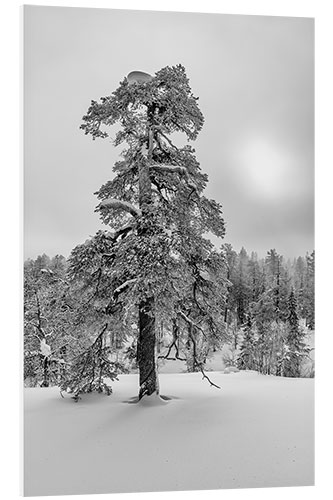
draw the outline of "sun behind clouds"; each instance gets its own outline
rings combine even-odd
[[[247,191],[254,197],[258,199],[265,199],[273,201],[296,196],[298,192],[302,188],[301,177],[298,173],[299,169],[295,162],[296,160],[291,152],[273,140],[263,134],[252,134],[243,140],[235,156],[235,165],[238,170],[239,180],[246,185]]]

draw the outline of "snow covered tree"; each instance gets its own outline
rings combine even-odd
[[[187,263],[192,271],[192,275],[189,281],[190,285],[187,294],[179,303],[178,325],[188,332],[185,336],[187,349],[186,352],[188,371],[202,371],[209,353],[218,350],[226,340],[228,335],[225,325],[223,312],[225,308],[226,284],[224,277],[225,262],[223,256],[212,250],[208,259],[200,258],[198,254],[189,261]]]
[[[315,326],[315,254],[314,250],[311,254],[306,256],[306,277],[304,295],[303,301],[305,305],[306,314],[305,314],[307,326],[312,330],[313,330]]]
[[[246,313],[247,308],[249,303],[250,293],[250,289],[248,281],[248,256],[246,250],[242,247],[237,257],[237,261],[236,270],[234,281],[234,285],[232,289],[236,304],[236,311],[238,324],[241,325],[245,323]]]
[[[300,329],[297,311],[297,303],[293,288],[292,289],[289,297],[288,306],[288,332],[286,341],[287,349],[287,358],[284,364],[284,375],[290,377],[301,377],[301,365],[304,357],[308,355],[310,350],[304,341],[304,332]]]
[[[285,367],[287,363],[288,365],[289,359],[289,347],[287,342],[288,330],[288,324],[285,322],[279,322],[278,327],[280,331],[278,346],[276,353],[276,365],[275,376],[285,376]]]
[[[221,248],[222,255],[224,256],[225,262],[225,275],[227,286],[227,295],[225,309],[224,319],[227,324],[229,317],[229,312],[234,311],[235,305],[235,301],[233,292],[233,288],[235,280],[235,268],[236,266],[237,254],[230,243],[224,243]]]
[[[222,356],[222,360],[224,364],[227,368],[231,367],[236,368],[237,364],[238,364],[239,348],[242,337],[242,329],[239,325],[236,315],[231,321],[230,317],[226,327],[227,331],[228,338],[228,342],[227,349],[223,352]]]
[[[264,292],[264,274],[262,266],[261,266],[256,253],[252,251],[250,258],[248,262],[248,285],[250,290],[249,297],[249,302],[256,302],[259,298],[260,294]]]
[[[88,347],[73,358],[71,362],[70,370],[61,378],[60,385],[61,391],[65,391],[71,393],[73,400],[78,401],[80,394],[94,391],[103,392],[109,395],[113,392],[109,382],[117,379],[117,374],[124,371],[123,366],[116,362],[110,360],[111,347],[105,344],[105,334],[108,325],[106,324],[96,338]]]
[[[274,305],[274,317],[271,318],[277,320],[281,319],[284,320],[287,313],[287,304],[289,288],[288,283],[288,276],[283,264],[283,257],[277,253],[275,249],[273,249],[267,252],[266,263],[266,270],[267,268],[266,277],[267,279],[266,290],[271,294]]]
[[[219,237],[224,237],[224,224],[220,205],[202,195],[208,179],[201,171],[193,148],[189,145],[180,148],[172,139],[184,133],[190,141],[195,139],[203,125],[204,119],[192,92],[183,65],[165,67],[152,76],[146,74],[141,78],[129,75],[110,96],[101,98],[100,102],[92,101],[80,127],[94,139],[108,137],[108,127],[120,123],[120,130],[116,133],[115,146],[126,143],[127,147],[122,153],[122,159],[114,165],[115,177],[100,188],[97,194],[100,201],[97,209],[103,222],[112,228],[113,232],[100,232],[89,242],[76,248],[72,253],[70,270],[73,277],[83,275],[95,289],[94,302],[99,301],[101,314],[118,315],[124,326],[134,319],[138,324],[137,357],[139,372],[139,396],[159,394],[156,352],[158,322],[168,316],[171,325],[174,320],[191,324],[196,334],[204,329],[193,318],[198,314],[187,308],[189,290],[193,290],[201,273],[205,273],[213,252],[213,244],[202,236],[210,232]],[[216,310],[202,307],[200,321],[220,323]],[[205,302],[203,288],[201,302],[201,307]]]
[[[256,370],[255,349],[255,342],[254,333],[252,327],[252,322],[249,314],[245,327],[243,329],[244,334],[243,335],[243,339],[241,344],[239,353],[237,363],[239,369]]]
[[[33,263],[33,268],[35,272],[36,276],[42,269],[47,269],[50,267],[51,261],[50,257],[44,253],[42,255],[38,255],[36,259]]]
[[[260,295],[258,300],[256,302],[252,302],[249,309],[251,317],[252,328],[255,335],[255,340],[254,344],[255,348],[255,352],[256,368],[259,372],[264,374],[271,373],[272,369],[270,361],[272,357],[272,345],[274,337],[272,323],[277,321],[275,302],[275,295],[271,293],[271,289],[269,289]]]
[[[65,362],[64,357],[70,334],[70,325],[72,313],[72,309],[69,298],[69,286],[65,279],[65,265],[52,269],[52,261],[45,255],[37,257],[36,261],[30,260],[26,261],[24,267],[24,379],[34,380],[35,384],[39,383],[44,387],[57,383],[59,375]]]
[[[297,302],[298,306],[298,311],[299,318],[306,318],[307,314],[305,295],[306,273],[306,259],[300,256],[294,260],[290,270],[292,287],[294,289]]]

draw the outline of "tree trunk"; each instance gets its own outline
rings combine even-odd
[[[149,396],[155,393],[159,395],[158,377],[156,359],[156,335],[154,309],[154,299],[150,298],[140,303],[139,312],[139,328],[138,351],[139,381],[140,386],[139,393],[139,400],[145,395]]]
[[[48,356],[45,356],[43,362],[43,380],[41,386],[42,387],[49,387],[50,379],[49,360]]]
[[[146,395],[159,394],[158,376],[156,358],[156,345],[157,341],[155,320],[154,301],[154,296],[146,298],[140,302],[139,309],[139,327],[138,350],[137,354],[139,371],[139,400]],[[138,236],[144,237],[149,237],[148,233],[147,222],[149,222],[151,203],[152,205],[152,196],[149,166],[152,157],[153,141],[152,129],[148,126],[148,145],[147,156],[145,160],[139,164],[139,205],[143,215],[144,221],[138,231]]]
[[[66,374],[66,367],[67,353],[67,349],[66,345],[64,346],[62,346],[60,350],[60,356],[64,363],[60,363],[58,377],[58,382],[59,386],[61,385],[63,380],[65,380]]]
[[[196,372],[200,371],[200,367],[197,362],[202,362],[198,360],[198,356],[196,348],[196,344],[193,340],[193,329],[192,325],[188,325],[188,329],[189,333],[187,344],[187,356],[186,354],[187,371],[193,373],[191,372]]]

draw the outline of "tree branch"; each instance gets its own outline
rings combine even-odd
[[[107,198],[109,199],[104,200],[98,205],[97,209],[101,210],[106,208],[119,209],[123,210],[127,212],[136,217],[140,217],[142,214],[141,210],[130,203],[128,202],[112,198]]]
[[[174,361],[178,360],[186,362],[186,358],[181,358],[177,352],[176,353],[174,357],[170,357],[169,355],[173,346],[175,346],[175,350],[176,348],[176,346],[174,342],[169,346],[168,351],[166,355],[159,355],[158,358],[159,359],[171,360]]]
[[[196,342],[192,334],[191,329],[189,329],[189,336],[193,344],[193,357],[195,365],[199,368],[202,374],[204,380],[205,378],[210,384],[210,385],[215,387],[219,389],[221,389],[221,387],[211,381],[204,371],[203,367],[203,363],[198,361],[197,359],[196,350]]]
[[[117,296],[118,295],[126,288],[131,284],[137,281],[137,278],[133,278],[126,281],[120,285],[114,290],[113,295],[113,296]]]
[[[183,319],[185,319],[186,322],[195,328],[196,328],[201,331],[205,339],[206,339],[206,334],[202,328],[196,323],[194,322],[186,315],[181,311],[179,311],[179,313]]]
[[[178,332],[179,334],[179,329],[178,324],[177,324],[175,319],[174,318],[173,336],[173,340],[171,344],[169,346],[166,354],[164,355],[159,355],[158,357],[159,359],[176,360],[186,361],[186,358],[181,358],[179,354],[179,349],[177,345],[177,341],[179,337]],[[170,357],[170,353],[173,347],[175,348],[175,357]]]
[[[131,222],[127,224],[113,233],[112,236],[113,241],[115,241],[121,236],[123,237],[127,235],[127,233],[131,231],[132,230],[134,226]]]
[[[197,187],[194,182],[190,179],[188,171],[185,167],[180,166],[176,165],[166,165],[155,163],[150,165],[150,169],[154,170],[158,172],[174,173],[178,173],[181,177],[185,177],[187,182],[187,185],[191,188],[191,192],[188,196],[188,200],[190,198],[194,191],[199,197],[199,194],[197,188]]]
[[[157,129],[157,131],[169,144],[169,145],[178,151],[179,151],[179,148],[173,144],[171,140],[162,132],[161,131],[160,129]]]
[[[155,171],[162,172],[173,173],[177,173],[182,176],[185,176],[188,180],[188,172],[186,168],[181,166],[175,165],[166,165],[154,163],[150,165],[150,169],[157,170]]]
[[[128,286],[137,281],[137,278],[133,278],[128,280],[127,280],[120,285],[113,291],[111,299],[106,307],[104,312],[107,314],[114,314],[119,306],[122,307],[120,303],[118,301],[118,297]]]

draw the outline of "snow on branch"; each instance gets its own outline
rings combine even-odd
[[[137,280],[137,278],[133,278],[126,281],[120,285],[114,290],[113,295],[115,296],[119,294],[126,288],[131,284],[136,282]]]
[[[181,311],[179,311],[180,316],[190,325],[197,329],[201,331],[204,337],[205,339],[206,337],[206,335],[204,330],[196,323],[191,320],[186,314]]]
[[[159,172],[176,173],[180,174],[181,176],[185,176],[188,180],[188,172],[186,168],[181,166],[175,165],[152,164],[151,166],[150,164],[150,168]]]
[[[150,165],[150,168],[158,172],[174,173],[178,173],[181,177],[185,177],[187,182],[188,186],[192,188],[191,192],[189,196],[189,198],[194,191],[198,196],[198,194],[197,188],[194,182],[190,179],[189,174],[187,168],[181,166],[175,165],[167,165],[157,164],[155,163]]]
[[[173,144],[171,140],[163,133],[162,132],[159,128],[158,130],[158,132],[169,144],[169,145],[178,151],[179,151],[179,148]]]
[[[198,367],[204,379],[208,381],[210,385],[219,389],[222,388],[213,382],[211,380],[207,375],[204,370],[202,362],[198,361],[197,352],[197,346],[195,338],[192,333],[191,328],[190,328],[188,332],[190,340],[191,340],[193,347],[193,356],[195,365]],[[201,327],[200,327],[191,320],[181,311],[179,311],[179,313],[188,323],[191,327],[195,327],[200,329],[200,331],[203,331]]]
[[[98,209],[110,208],[115,209],[120,209],[125,211],[136,217],[140,217],[142,214],[141,210],[137,208],[133,205],[131,203],[113,198],[109,198],[105,200],[104,200],[99,204]]]
[[[115,241],[121,236],[122,237],[126,236],[128,232],[129,232],[133,229],[134,225],[132,222],[131,222],[112,233],[111,234],[112,239]]]

